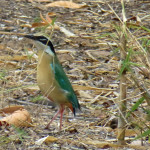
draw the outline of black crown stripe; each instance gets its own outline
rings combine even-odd
[[[47,38],[43,36],[39,36],[29,35],[25,35],[24,37],[37,41],[38,41],[44,44],[45,45],[49,46],[53,53],[55,54],[55,52],[52,42]]]

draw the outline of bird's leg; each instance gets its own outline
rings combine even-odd
[[[60,126],[59,130],[61,130],[62,124],[63,113],[64,111],[64,107],[65,106],[61,105],[60,110]]]
[[[47,125],[45,128],[46,129],[48,129],[50,124],[54,121],[52,120],[55,120],[59,113],[61,113],[61,109],[60,108],[51,120]]]
[[[60,115],[60,126],[59,130],[61,130],[62,125],[62,121],[64,109],[64,106],[62,105],[61,104],[60,108],[51,120],[47,125],[45,128],[46,129],[48,129],[51,123],[55,120],[58,115],[59,113]]]

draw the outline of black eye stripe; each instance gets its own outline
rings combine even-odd
[[[44,44],[45,45],[49,46],[53,53],[55,54],[55,52],[52,42],[47,38],[43,36],[37,36],[29,35],[25,35],[24,37],[35,40],[36,41],[38,41]]]

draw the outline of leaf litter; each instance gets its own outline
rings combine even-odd
[[[74,7],[73,9],[68,5],[61,7],[59,7],[53,4],[60,4],[59,0],[52,3],[49,1],[35,1],[33,0],[28,2],[15,0],[9,3],[9,8],[15,11],[8,11],[8,6],[7,1],[2,0],[1,16],[2,20],[1,29],[2,30],[20,33],[28,33],[39,32],[31,28],[34,22],[34,27],[39,24],[35,24],[34,19],[40,17],[40,10],[43,17],[49,12],[57,16],[55,29],[52,38],[58,56],[66,72],[72,83],[81,105],[81,111],[74,119],[71,113],[66,111],[63,123],[63,131],[58,132],[58,120],[53,123],[50,127],[50,130],[44,130],[44,128],[57,109],[54,105],[50,103],[46,98],[42,97],[40,92],[36,84],[36,71],[37,57],[33,45],[28,42],[27,40],[8,35],[1,35],[0,52],[0,64],[1,68],[0,77],[1,91],[0,89],[1,107],[16,105],[23,105],[30,113],[35,124],[35,127],[25,128],[24,129],[30,137],[22,136],[24,140],[20,140],[20,137],[11,138],[7,146],[10,150],[15,144],[15,148],[21,147],[25,149],[33,149],[40,148],[34,143],[38,140],[49,136],[57,139],[56,141],[48,143],[42,143],[40,146],[41,149],[73,149],[77,148],[79,149],[120,148],[116,143],[117,131],[116,121],[114,124],[113,119],[118,117],[117,113],[118,111],[116,101],[119,94],[119,89],[118,72],[119,60],[118,53],[114,51],[117,49],[117,44],[111,40],[107,35],[101,37],[102,35],[113,32],[112,21],[114,21],[115,16],[106,3],[102,1],[77,1],[75,5],[70,1],[63,2],[64,6],[67,3],[71,3],[75,6],[85,3],[87,7]],[[149,18],[141,19],[148,15],[147,8],[149,6],[141,1],[131,3],[126,1],[127,14],[129,22],[134,21],[134,26],[138,26],[142,19],[142,24],[148,27]],[[121,16],[121,7],[120,2],[112,2],[108,0],[107,2],[112,6],[119,16]],[[131,102],[139,98],[140,97],[139,90],[133,91],[131,88],[128,96]],[[15,134],[11,127],[0,131],[2,136],[7,137],[4,141],[8,141],[7,135],[11,136]],[[127,136],[129,143],[131,137],[139,134],[139,130],[133,128],[130,133],[130,129],[127,129]],[[145,116],[140,109],[135,118],[139,121],[138,118],[145,118]],[[144,147],[135,144],[128,147],[130,148],[137,149],[144,149]],[[134,34],[140,38],[140,35],[147,35],[144,31],[140,31]],[[36,103],[32,103],[32,101],[36,96]],[[4,149],[7,148],[5,144],[1,143]],[[129,82],[130,87],[134,86],[132,82]],[[143,62],[142,58],[135,58]],[[139,7],[144,11],[143,12],[139,11]],[[52,8],[48,8],[48,7],[51,3]],[[138,12],[138,17],[134,14]],[[44,18],[42,20],[45,26]],[[27,53],[28,50],[32,53]],[[150,123],[146,122],[147,126]],[[136,17],[130,17],[131,15]],[[113,129],[111,123],[113,123]]]

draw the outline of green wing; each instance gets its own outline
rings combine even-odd
[[[75,108],[80,108],[77,97],[76,96],[73,89],[71,84],[68,78],[61,65],[57,57],[58,56],[54,56],[54,62],[55,63],[51,64],[51,66],[53,69],[55,76],[55,78],[62,89],[62,90],[66,91],[68,100],[72,103],[74,109]]]

